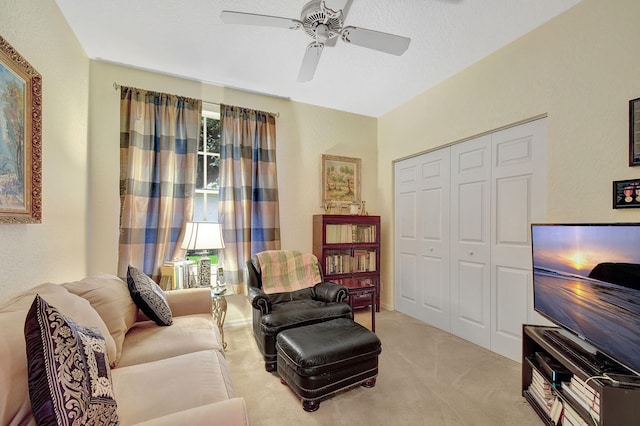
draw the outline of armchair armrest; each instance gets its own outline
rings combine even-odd
[[[315,296],[316,294],[316,299],[321,300],[327,302],[345,302],[348,296],[348,292],[347,288],[342,285],[336,283],[330,282],[320,282],[314,286]]]
[[[261,288],[249,286],[247,288],[248,294],[247,296],[252,307],[260,311],[263,315],[269,313],[271,310],[271,302],[268,296],[264,292]]]

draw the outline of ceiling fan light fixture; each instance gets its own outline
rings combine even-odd
[[[328,26],[324,24],[319,24],[316,28],[316,40],[321,43],[323,43],[327,41],[330,37],[332,33],[331,32]]]

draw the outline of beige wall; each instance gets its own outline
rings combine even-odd
[[[548,114],[548,220],[552,222],[569,221],[601,221],[640,222],[640,210],[612,210],[612,180],[640,178],[640,168],[628,168],[628,100],[640,97],[640,57],[637,53],[636,43],[640,38],[640,3],[636,0],[585,0],[577,6],[545,25],[379,119],[378,142],[380,212],[384,218],[383,285],[382,304],[393,307],[393,161],[420,152],[428,150],[542,114]]]
[[[89,81],[89,61],[53,1],[1,0],[0,5],[0,35],[18,51],[42,76],[43,92],[42,169],[43,173],[42,208],[43,219],[41,224],[19,225],[0,224],[0,299],[45,281],[61,282],[80,278],[86,273],[87,255],[87,145]]]
[[[105,272],[116,273],[118,244],[119,114],[119,91],[114,90],[113,83],[199,98],[209,102],[224,103],[279,113],[277,121],[277,153],[282,247],[312,251],[311,215],[320,213],[320,161],[322,153],[362,158],[363,198],[372,201],[366,205],[375,212],[377,155],[376,151],[377,123],[376,119],[293,102],[283,99],[227,89],[107,63],[92,61],[90,68],[91,79],[89,157],[90,168],[89,233],[89,273]],[[247,315],[243,298],[237,296],[230,305],[229,320],[233,321]]]

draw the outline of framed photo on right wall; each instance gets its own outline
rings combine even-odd
[[[640,98],[629,100],[629,166],[640,166]]]
[[[613,181],[613,209],[626,208],[640,208],[640,179],[629,180]]]

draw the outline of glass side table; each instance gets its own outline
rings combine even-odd
[[[234,294],[233,287],[229,285],[218,285],[211,288],[212,306],[212,314],[216,322],[222,338],[223,349],[226,349],[227,345],[224,339],[224,332],[223,328],[226,317],[227,309],[227,303],[226,296],[232,295]]]
[[[227,303],[226,296],[235,295],[233,286],[222,284],[223,285],[207,286],[197,286],[201,288],[210,288],[211,292],[212,306],[212,314],[220,333],[222,341],[223,349],[226,349],[227,345],[224,339],[224,332],[223,328],[226,317],[227,309]]]

